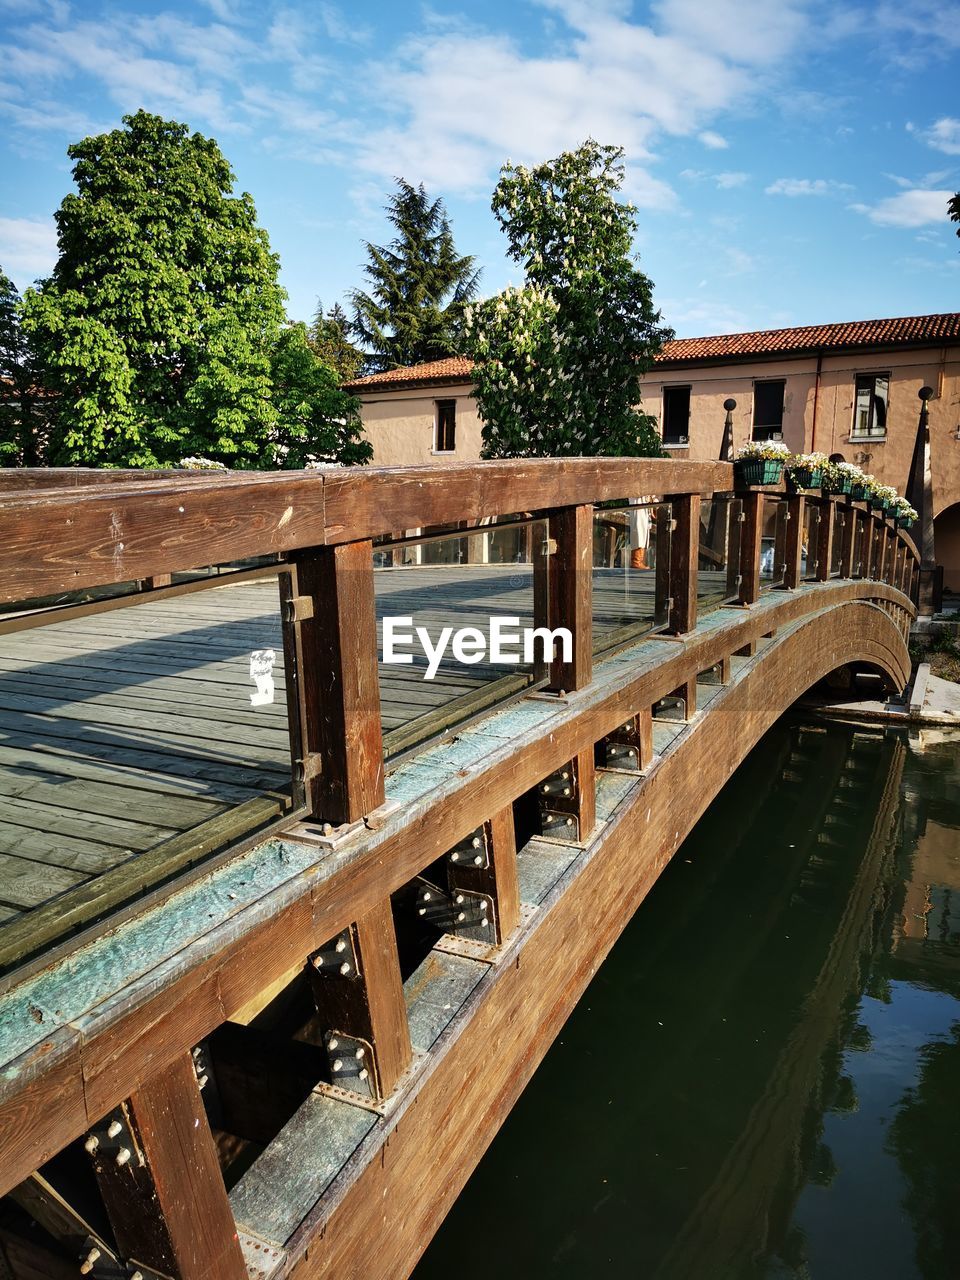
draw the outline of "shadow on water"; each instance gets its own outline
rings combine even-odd
[[[428,1249],[415,1277],[579,1277],[597,1273],[664,1280],[737,1280],[744,1278],[954,1277],[960,1253],[960,878],[960,752],[955,741],[917,749],[900,736],[800,722],[779,724],[764,739],[701,820],[615,947]]]

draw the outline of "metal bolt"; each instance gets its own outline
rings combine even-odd
[[[466,918],[465,912],[458,913],[456,918],[458,922],[464,922]]]
[[[432,897],[431,891],[425,890],[422,893],[422,901],[429,901]]]
[[[478,837],[473,837],[471,843],[473,848],[477,848],[481,847],[482,840]]]
[[[342,953],[346,948],[346,942],[342,937],[337,941],[335,949],[337,953]]]
[[[116,1162],[118,1166],[124,1166],[131,1158],[132,1152],[127,1148],[121,1148],[116,1157]]]
[[[417,913],[421,916],[424,916],[426,913],[426,908],[419,908]]]
[[[330,1050],[334,1050],[338,1047],[339,1043],[338,1038],[332,1035],[328,1041],[328,1047]]]
[[[363,1059],[365,1055],[365,1049],[363,1046],[359,1046],[355,1052],[355,1058],[359,1060]]]
[[[483,857],[479,855],[474,858],[474,865],[478,866],[482,866],[483,862]]]
[[[455,851],[450,854],[450,859],[453,863],[459,861],[459,856],[460,858],[459,852]]]
[[[201,1090],[205,1087],[208,1082],[208,1075],[202,1075],[198,1077],[198,1086]]]
[[[91,1135],[86,1141],[84,1145],[87,1152],[92,1156],[99,1146],[99,1140],[95,1135]]]
[[[464,901],[464,895],[458,893],[455,897],[455,903],[460,906]]]
[[[100,1249],[96,1247],[92,1247],[80,1267],[80,1273],[83,1275],[89,1274],[92,1270],[94,1265],[101,1255]]]
[[[332,1070],[335,1072],[339,1072],[343,1069],[343,1064],[341,1059],[336,1059],[332,1065]]]
[[[571,788],[566,786],[563,790],[564,797],[565,796],[569,796],[571,793]]]
[[[364,1067],[359,1073],[359,1080],[367,1080],[369,1073]]]
[[[351,965],[345,961],[340,967],[339,971],[342,976],[348,975],[351,971]]]
[[[110,1124],[107,1130],[108,1137],[115,1138],[122,1132],[122,1126],[120,1122],[114,1119]]]

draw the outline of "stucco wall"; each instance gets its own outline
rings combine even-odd
[[[373,462],[378,465],[437,465],[476,460],[480,457],[481,425],[470,383],[448,386],[361,394],[362,418],[366,435],[374,450]],[[436,400],[456,400],[456,431],[454,452],[434,452]]]

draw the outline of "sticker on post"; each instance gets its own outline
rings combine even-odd
[[[273,670],[276,660],[276,652],[271,649],[252,651],[250,658],[250,677],[256,684],[256,691],[250,694],[251,706],[260,706],[274,703],[275,689],[273,675]]]

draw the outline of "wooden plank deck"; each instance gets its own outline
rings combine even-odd
[[[8,923],[50,902],[64,903],[106,874],[129,865],[133,879],[143,874],[142,855],[168,847],[181,850],[187,833],[217,832],[217,825],[246,805],[254,827],[289,805],[290,762],[277,583],[269,578],[71,620],[0,637],[0,934]],[[411,616],[435,638],[442,626],[476,626],[486,634],[491,614],[520,617],[522,626],[533,622],[533,581],[529,564],[458,566],[429,565],[379,569],[375,575],[378,616]],[[412,664],[380,666],[382,720],[388,746],[398,750],[423,735],[423,726],[456,722],[524,686],[529,674],[486,663],[465,667],[447,654],[433,682],[422,679],[427,662],[417,647]],[[653,617],[653,573],[645,571],[596,570],[595,575],[595,641]],[[265,705],[251,706],[250,654],[263,648],[276,651],[275,700]]]

